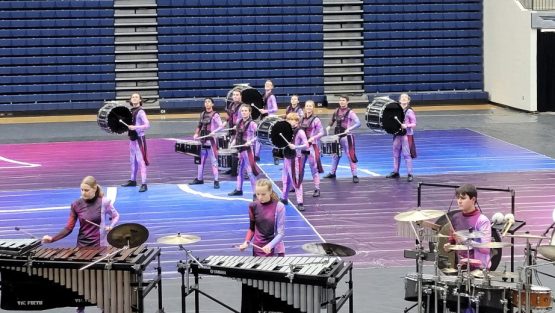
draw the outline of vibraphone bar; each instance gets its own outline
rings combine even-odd
[[[338,312],[349,299],[349,312],[353,313],[353,302],[352,263],[344,261],[337,257],[264,257],[242,256],[209,256],[198,264],[196,262],[182,263],[178,265],[179,271],[182,275],[182,283],[186,274],[190,269],[195,277],[195,283],[193,287],[187,288],[182,287],[182,303],[185,303],[185,297],[195,291],[195,300],[196,312],[199,313],[199,304],[198,297],[199,293],[220,304],[232,311],[238,312],[199,289],[199,275],[215,275],[233,278],[239,280],[243,285],[255,288],[279,300],[287,307],[301,312],[316,313],[324,309],[329,313]],[[340,297],[336,298],[336,287],[347,273],[349,274],[348,281],[348,289]]]
[[[158,312],[163,312],[162,299],[160,256],[160,248],[151,248],[144,245],[135,248],[123,249],[108,259],[100,261],[86,269],[79,270],[84,266],[89,264],[111,253],[118,252],[117,248],[109,247],[53,248],[38,248],[30,251],[24,255],[17,256],[0,254],[0,270],[2,289],[0,308],[7,310],[41,310],[67,306],[79,306],[96,305],[106,313],[119,313],[144,312],[144,298],[154,287],[158,287]],[[147,267],[155,259],[157,259],[157,275],[151,280],[143,280],[143,273]]]

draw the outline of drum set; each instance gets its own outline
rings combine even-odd
[[[485,239],[485,234],[479,231],[463,230],[454,232],[453,236],[464,240],[456,245],[439,245],[451,236],[442,233],[441,220],[449,219],[448,213],[438,210],[427,210],[418,208],[397,214],[394,218],[397,222],[400,232],[404,235],[417,240],[415,249],[403,251],[405,258],[416,259],[416,273],[409,273],[404,277],[405,293],[405,300],[417,302],[412,306],[405,309],[405,313],[416,307],[419,313],[426,312],[488,312],[502,313],[511,312],[544,312],[552,308],[551,289],[545,286],[532,284],[532,274],[538,267],[555,263],[555,246],[538,246],[536,251],[550,262],[537,264],[530,241],[548,239],[545,235],[539,236],[526,233],[506,235],[506,237],[526,240],[525,259],[524,265],[518,268],[517,272],[507,271],[507,266],[502,270],[496,271],[502,248],[512,247],[511,243],[496,241],[500,237],[494,235],[491,242],[478,243],[474,239]],[[456,260],[456,252],[463,251],[469,256],[473,249],[490,249],[492,257],[490,268],[482,266],[480,261],[467,257]],[[423,264],[426,260],[434,262],[433,273],[423,274]],[[424,250],[423,240],[429,240],[429,250]],[[492,262],[495,256],[497,263]],[[428,220],[438,220],[433,223]]]

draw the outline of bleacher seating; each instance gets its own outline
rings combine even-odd
[[[396,95],[401,92],[410,92],[414,100],[444,100],[487,99],[487,94],[483,91],[482,0],[364,0],[364,69],[365,91],[371,96],[383,94]]]
[[[158,0],[159,80],[161,98],[224,97],[236,83],[249,83],[263,93],[264,80],[272,79],[276,88],[275,92],[278,96],[278,101],[288,103],[290,94],[299,94],[302,101],[312,97],[321,102],[324,98],[323,87],[323,22],[321,1],[309,0],[303,2],[286,0],[276,1],[232,0],[183,1],[173,0]],[[201,101],[195,104],[188,101],[169,101],[160,101],[163,107],[187,106],[192,105],[198,107]]]
[[[115,99],[114,13],[113,0],[68,1],[60,0],[44,0],[40,1],[0,1],[0,111],[43,110],[67,110],[99,108],[105,100]]]

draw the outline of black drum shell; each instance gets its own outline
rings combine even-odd
[[[106,103],[99,111],[97,117],[97,123],[99,127],[109,133],[116,133],[121,134],[126,132],[129,130],[128,127],[119,121],[120,119],[128,125],[132,125],[132,114],[129,107],[123,105],[119,105],[115,103]]]
[[[401,128],[400,124],[404,121],[405,116],[404,111],[399,103],[394,100],[387,97],[377,97],[368,105],[365,117],[367,127],[375,131],[383,131],[390,134],[399,135],[406,135],[406,130]]]
[[[242,84],[238,84],[227,93],[227,106],[233,102],[232,94],[234,90],[239,90],[241,93],[242,102],[246,104],[251,105],[251,117],[253,120],[257,120],[261,117],[261,112],[256,108],[263,109],[264,107],[264,103],[263,96],[254,88],[250,86]],[[258,108],[253,107],[252,105],[256,106]]]

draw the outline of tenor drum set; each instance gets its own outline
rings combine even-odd
[[[447,246],[451,252],[446,252],[441,244],[450,236],[443,234],[441,222],[449,219],[448,213],[438,210],[426,210],[418,208],[410,211],[400,213],[395,216],[401,234],[416,239],[416,248],[404,251],[405,258],[417,259],[416,273],[409,273],[404,277],[405,293],[405,300],[417,303],[405,309],[405,313],[416,307],[419,313],[425,312],[489,312],[501,313],[512,312],[546,312],[552,308],[551,289],[545,286],[532,284],[532,273],[537,267],[549,264],[555,264],[555,246],[538,246],[536,250],[548,263],[536,264],[536,257],[532,255],[530,240],[547,239],[543,236],[531,235],[526,233],[509,235],[505,237],[526,240],[526,257],[524,265],[515,272],[507,271],[506,267],[502,270],[496,270],[500,260],[502,248],[511,247],[511,243],[501,241],[496,231],[492,231],[492,242],[477,243],[474,239],[485,239],[485,234],[479,231],[465,230],[454,232],[454,236],[465,239],[460,244]],[[464,251],[469,254],[474,249],[490,249],[492,257],[489,268],[482,266],[480,261],[469,258],[457,259],[455,251]],[[423,273],[423,264],[426,260],[434,262],[433,274]],[[428,240],[431,248],[427,252],[422,244],[423,240]]]

